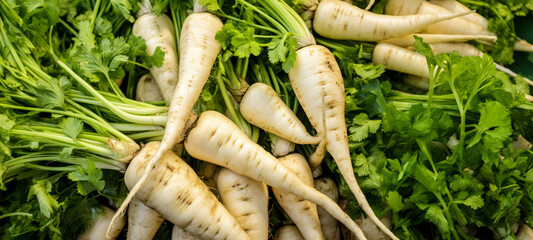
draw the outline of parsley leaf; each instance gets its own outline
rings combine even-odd
[[[396,191],[390,191],[387,196],[387,201],[388,205],[392,208],[394,212],[398,212],[404,209],[405,205],[403,202],[402,196]]]
[[[292,68],[296,59],[296,48],[298,44],[297,39],[289,33],[287,33],[281,38],[275,38],[269,43],[268,48],[268,53],[269,59],[273,64],[282,63],[282,67],[284,71],[288,73]]]
[[[47,217],[50,217],[54,210],[60,207],[56,197],[49,194],[52,190],[52,186],[58,179],[56,176],[49,178],[41,180],[35,180],[29,190],[28,196],[28,200],[35,196],[39,203],[39,207],[42,214]]]
[[[213,12],[221,9],[219,4],[217,0],[199,0],[198,3],[199,4],[206,7],[208,11],[213,11]]]
[[[77,136],[82,132],[83,128],[83,123],[80,119],[71,117],[62,120],[60,124],[59,125],[64,131],[64,133],[75,141],[76,141]]]
[[[257,56],[261,53],[261,48],[258,42],[255,40],[254,35],[255,29],[251,27],[245,26],[239,23],[228,22],[224,25],[220,31],[218,31],[215,37],[217,41],[221,44],[222,49],[227,51],[223,54],[224,58],[222,58],[226,61],[232,56],[236,56],[240,58],[245,58],[251,55]]]
[[[136,20],[134,18],[133,15],[132,17],[130,13],[133,8],[133,4],[128,0],[110,0],[111,3],[114,11],[120,14],[127,20],[132,23]]]
[[[365,113],[361,113],[353,118],[352,123],[353,124],[349,129],[350,134],[348,138],[352,141],[359,142],[367,138],[370,132],[371,133],[376,133],[380,126],[381,122],[381,120],[371,120],[369,119],[367,114]]]
[[[73,181],[77,183],[77,188],[79,193],[83,195],[87,195],[94,191],[102,191],[105,185],[105,181],[101,180],[103,175],[101,168],[96,168],[95,164],[88,160],[79,166],[77,170],[68,174],[68,178]]]

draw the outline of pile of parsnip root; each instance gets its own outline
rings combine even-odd
[[[489,142],[489,138],[499,134],[507,139],[529,137],[531,133],[519,133],[518,129],[527,129],[528,125],[513,119],[514,134],[500,126],[511,128],[511,119],[484,125],[491,100],[502,102],[501,115],[512,116],[511,111],[533,112],[529,87],[533,82],[491,59],[486,52],[496,52],[505,44],[515,51],[533,52],[533,46],[515,35],[505,43],[486,18],[454,0],[391,0],[385,1],[285,0],[109,1],[94,0],[68,8],[72,1],[56,1],[46,5],[20,3],[20,7],[10,7],[7,0],[1,3],[2,31],[1,90],[0,110],[1,132],[0,183],[7,199],[16,199],[12,193],[18,181],[31,181],[26,199],[36,198],[32,211],[45,215],[37,225],[42,233],[0,228],[8,238],[38,235],[43,238],[69,239],[62,228],[47,228],[76,214],[68,201],[102,206],[78,233],[77,239],[152,239],[172,235],[172,239],[232,239],[236,240],[299,239],[315,240],[366,239],[423,239],[424,235],[409,235],[408,220],[399,220],[408,204],[424,211],[428,224],[439,231],[430,233],[445,239],[479,239],[479,232],[470,233],[471,222],[462,223],[457,212],[469,207],[476,210],[489,200],[460,196],[457,183],[443,184],[445,188],[431,189],[446,180],[445,171],[440,169],[464,161],[473,161],[468,150],[479,149],[479,159],[515,168],[503,160],[513,151],[511,141]],[[403,150],[396,190],[384,193],[386,203],[370,201],[363,191],[384,176],[368,176],[386,165],[369,166],[378,156],[365,152],[365,146],[375,145],[391,152]],[[506,232],[507,236],[493,239],[532,239],[533,208],[520,208],[520,230]],[[29,208],[0,206],[0,225],[22,218],[37,219]],[[523,171],[510,173],[517,186],[533,181],[533,156],[523,157]],[[478,69],[480,80],[465,87],[473,91],[457,90],[454,81]],[[60,104],[42,105],[42,88],[44,80],[60,93],[49,90],[54,97],[61,96]],[[399,194],[407,178],[421,182],[409,194],[425,186],[423,194],[408,198]],[[398,139],[413,145],[401,150],[403,142],[383,141],[385,135],[394,131],[403,132]],[[374,79],[405,84],[403,89],[383,94],[388,88]],[[471,70],[453,65],[468,58],[476,59]],[[459,171],[467,178],[478,172],[466,163]],[[488,93],[496,79],[507,79],[502,89]],[[451,160],[438,162],[434,149],[441,149]],[[531,146],[526,140],[515,150],[529,155]],[[34,9],[44,9],[42,21],[31,20]],[[414,123],[412,129],[402,128],[389,119]],[[107,171],[120,172],[118,181],[107,176]],[[115,180],[122,185],[112,190],[105,186]],[[48,26],[41,33],[33,28],[33,23]],[[38,164],[27,161],[40,152],[48,155],[36,156]],[[390,116],[392,104],[402,112]],[[346,117],[350,110],[365,114]],[[433,193],[437,203],[424,200]],[[448,118],[457,119],[458,125],[446,122]],[[414,124],[425,117],[429,124]],[[44,175],[31,179],[31,171]],[[449,141],[441,143],[438,138],[446,135]],[[509,95],[517,104],[505,102]],[[25,137],[34,133],[38,141]],[[402,161],[413,157],[420,162]],[[349,83],[356,78],[361,86]],[[24,82],[15,86],[9,80]],[[45,79],[34,82],[20,79]]]

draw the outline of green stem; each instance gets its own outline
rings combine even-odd
[[[59,19],[59,23],[61,23],[70,33],[76,37],[78,37],[78,32],[72,28],[69,24],[60,18]]]
[[[249,125],[245,123],[241,116],[234,107],[233,103],[222,79],[221,72],[217,70],[217,75],[216,77],[217,83],[220,89],[221,93],[223,99],[227,109],[230,114],[232,119],[238,127],[250,137],[252,136],[252,132]]]
[[[78,109],[84,113],[97,120],[95,122],[99,123],[98,126],[103,128],[106,132],[107,131],[115,137],[116,137],[120,140],[128,142],[133,142],[132,140],[125,135],[120,131],[116,129],[112,126],[99,115],[91,111],[71,100],[67,98],[66,101],[70,104]]]
[[[12,212],[14,213],[9,213],[1,215],[0,218],[1,219],[14,216],[24,216],[32,218],[34,216],[30,213],[22,212]]]
[[[454,226],[452,217],[451,216],[449,212],[449,209],[446,203],[440,194],[434,193],[434,194],[437,198],[438,199],[440,204],[444,210],[444,212],[446,219],[447,219],[450,230],[455,239],[460,239],[460,238]]]
[[[248,25],[257,29],[262,30],[268,31],[273,33],[276,35],[280,35],[283,33],[273,28],[268,27],[261,25],[255,24],[248,21],[245,21],[241,19],[235,17],[220,13],[217,13],[218,16],[232,20]]]
[[[149,124],[166,125],[166,116],[139,116],[127,113],[119,109],[101,95],[84,80],[80,77],[62,61],[58,59],[51,49],[53,57],[58,65],[62,68],[85,89],[92,95],[100,100],[108,109],[119,117],[125,120],[130,121],[134,123],[145,124]]]
[[[150,139],[156,139],[159,141],[161,140],[164,134],[164,130],[157,130],[153,131],[147,131],[131,134],[130,133],[129,137],[135,140]]]
[[[89,32],[93,33],[95,25],[95,21],[96,21],[99,9],[101,2],[101,0],[96,0],[95,7],[94,5],[94,10],[93,10],[90,22],[90,26],[91,28]]]
[[[126,63],[129,63],[143,68],[149,71],[151,69],[145,65],[134,61],[128,60],[127,59]]]

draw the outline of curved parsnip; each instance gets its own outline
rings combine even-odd
[[[417,0],[389,0],[385,9],[386,14],[396,15],[419,14],[423,15],[428,14],[466,13],[465,11],[458,8],[453,8],[447,9],[435,4],[431,1]],[[433,24],[423,31],[427,33],[440,34],[456,34],[479,35],[496,35],[487,29],[487,25],[484,23],[479,24],[478,21],[472,21],[465,17],[473,14],[469,14],[464,16]],[[519,39],[514,48],[515,51],[533,52],[533,45],[524,40]]]
[[[163,222],[164,218],[150,208],[146,206],[136,198],[131,203],[128,209],[128,223],[127,240],[144,240],[153,239],[159,228]]]
[[[176,225],[175,224],[172,230],[172,240],[201,240],[198,238]]]
[[[425,31],[429,33],[452,34],[495,35],[495,34],[487,30],[488,24],[487,25],[488,20],[483,18],[481,15],[476,15],[482,18],[485,20],[473,20],[465,17],[473,15],[469,14],[462,17],[456,18],[429,26]],[[388,4],[395,4],[391,7],[386,7],[385,12],[392,15],[415,14],[444,13],[465,13],[464,8],[459,7],[451,8],[445,8],[435,4],[435,2],[457,2],[455,1],[431,1],[427,2],[422,0],[409,0],[407,3],[406,0],[389,0]],[[513,48],[516,51],[529,52],[533,52],[533,45],[522,39],[518,39]],[[397,14],[397,11],[391,9],[408,9]]]
[[[162,67],[153,66],[150,70],[166,102],[169,103],[174,92],[174,89],[178,81],[178,58],[177,54],[174,28],[172,22],[168,16],[164,14],[157,16],[152,13],[145,13],[136,20],[131,31],[135,36],[139,36],[145,40],[147,48],[147,54],[152,55],[158,46],[165,53]]]
[[[205,239],[233,239],[237,240],[250,239],[233,217],[210,191],[189,165],[172,152],[167,152],[154,166],[153,171],[149,176],[142,189],[137,193],[136,197],[147,206],[159,213],[166,219],[176,225],[193,234]],[[151,142],[145,146],[132,161],[126,171],[124,179],[127,187],[131,189],[140,178],[144,171],[145,167],[157,150],[159,146],[159,142]]]
[[[215,16],[209,13],[193,13],[187,17],[183,25],[180,42],[180,57],[181,63],[179,67],[179,80],[174,91],[173,98],[171,99],[167,122],[164,135],[159,148],[156,153],[147,165],[145,170],[140,179],[132,189],[117,212],[117,216],[123,214],[125,208],[132,198],[140,188],[146,179],[155,163],[167,152],[170,150],[177,141],[180,135],[182,135],[193,106],[200,94],[209,76],[212,67],[221,48],[219,43],[215,38],[216,33],[222,28],[222,22]]]
[[[335,219],[321,207],[318,207],[317,209],[320,222],[323,234],[324,234],[325,240],[340,240],[341,235],[339,226],[337,220]],[[339,192],[335,183],[331,178],[327,177],[323,177],[314,180],[314,184],[316,189],[329,197],[336,202],[338,201]]]
[[[402,16],[393,16],[377,14],[363,10],[351,4],[338,0],[322,0],[319,4],[315,14],[315,18],[313,22],[313,27],[316,32],[322,36],[334,39],[346,40],[375,41],[402,36],[420,31],[432,24],[441,21],[464,15],[464,13],[456,14],[433,14]]]
[[[443,21],[429,25],[424,31],[425,33],[444,34],[453,34],[476,35],[495,35],[486,28],[474,23],[463,17],[458,17],[444,21]],[[409,15],[418,14],[422,15],[433,14],[452,14],[452,12],[446,9],[424,0],[389,0],[385,8],[385,13],[392,15]],[[470,13],[473,11],[467,12],[461,11],[457,13]]]
[[[116,239],[122,230],[126,222],[124,217],[119,218],[112,227],[111,232],[107,238],[106,235],[106,230],[110,224],[112,218],[115,213],[112,209],[104,206],[100,206],[104,209],[104,213],[82,234],[77,237],[77,240],[111,240]]]
[[[136,95],[136,100],[139,101],[143,102],[158,101],[164,100],[163,96],[157,83],[151,74],[144,74],[139,80],[137,84]]]
[[[293,194],[322,206],[325,209],[333,216],[345,225],[361,239],[366,239],[359,228],[349,216],[341,210],[339,206],[329,198],[307,185],[273,156],[260,146],[251,140],[229,119],[220,113],[213,111],[206,111],[201,114],[196,124],[189,133],[185,141],[185,147],[187,151],[192,157],[219,165],[227,168],[237,173],[265,183],[271,186]]]
[[[217,183],[218,190],[223,204],[233,216],[250,238],[256,240],[267,240],[269,224],[268,215],[268,189],[266,185],[250,178],[236,173],[223,167],[218,174]]]
[[[271,87],[263,83],[255,83],[249,87],[242,99],[240,105],[240,111],[246,121],[266,131],[285,139],[298,144],[315,144],[319,143],[321,139],[320,137],[312,136],[308,133],[304,125],[287,105],[283,101]]]
[[[273,187],[272,190],[277,201],[282,208],[288,215],[299,229],[305,239],[324,239],[317,211],[317,205],[311,202],[300,198],[296,196]],[[295,153],[279,158],[279,160],[283,165],[289,169],[306,184],[314,188],[314,184],[311,170],[305,158],[299,154]]]
[[[276,233],[273,240],[304,240],[304,238],[301,233],[296,226],[292,225],[288,225],[281,227]]]
[[[296,95],[310,122],[317,131],[319,135],[326,134],[326,140],[321,142],[319,145],[324,145],[335,161],[341,173],[358,202],[362,208],[381,229],[394,239],[397,239],[392,232],[381,223],[373,211],[359,186],[355,177],[348,145],[347,130],[344,114],[345,99],[343,78],[339,67],[334,57],[328,49],[322,46],[317,45],[313,45],[298,50],[296,60],[293,68],[289,73],[290,81]],[[312,168],[321,162],[310,158]],[[322,126],[324,120],[326,129]],[[323,102],[318,100],[323,98]]]

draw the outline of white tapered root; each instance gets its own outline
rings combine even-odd
[[[307,131],[303,123],[298,118],[294,112],[289,108],[272,88],[266,84],[262,83],[253,83],[248,89],[241,101],[240,106],[240,111],[246,121],[266,131],[274,134],[289,141],[299,144],[316,144],[321,141],[321,137],[311,136]]]
[[[293,194],[320,205],[361,239],[366,239],[360,229],[348,215],[340,209],[338,205],[329,198],[306,184],[287,168],[277,159],[256,143],[251,140],[230,120],[220,113],[213,111],[206,111],[201,114],[194,128],[192,128],[185,142],[185,147],[188,153],[193,157],[197,159],[207,161],[227,168],[237,173],[265,183],[271,186]]]
[[[404,16],[394,16],[378,14],[363,10],[351,4],[338,0],[322,0],[319,4],[315,14],[315,18],[313,22],[313,27],[316,32],[321,35],[328,38],[343,40],[376,41],[402,36],[421,31],[430,25],[437,22],[464,15],[465,13],[428,14]]]
[[[236,220],[251,239],[258,240],[268,240],[268,235],[269,224],[268,215],[268,189],[266,184],[257,181],[245,176],[236,173],[223,167],[218,174],[217,179],[217,186],[222,202],[228,211],[234,216]]]
[[[319,134],[327,135],[326,148],[337,164],[341,173],[361,207],[379,227],[393,239],[398,239],[387,227],[382,224],[373,211],[359,186],[355,177],[349,150],[348,143],[347,130],[344,113],[344,109],[345,99],[343,79],[340,69],[333,55],[327,48],[317,45],[313,45],[298,50],[296,60],[293,68],[289,73],[291,84],[296,95],[310,122]],[[319,111],[323,106],[326,107],[325,111]],[[316,101],[322,97],[325,101]],[[324,118],[326,123],[325,129],[323,125]]]
[[[236,240],[245,239],[250,239],[234,218],[218,200],[187,163],[170,151],[165,154],[154,166],[154,170],[149,176],[143,187],[135,197],[172,223],[197,236],[203,239],[232,239]],[[146,145],[132,161],[129,166],[125,174],[124,180],[127,187],[130,188],[139,180],[146,166],[159,147],[160,142],[151,142]]]
[[[198,98],[209,76],[212,67],[221,48],[219,43],[215,38],[216,33],[222,28],[223,24],[216,16],[208,13],[193,13],[187,17],[183,25],[180,42],[180,59],[182,63],[179,67],[179,79],[170,102],[170,107],[165,132],[158,150],[147,165],[141,177],[131,189],[126,198],[118,210],[112,221],[113,222],[119,217],[123,215],[127,206],[146,180],[156,162],[166,153],[172,148],[182,134],[194,104]]]
[[[306,200],[304,200],[296,196],[273,187],[272,190],[277,201],[282,208],[299,229],[305,239],[314,239],[319,240],[324,238],[321,227],[316,204]],[[295,153],[279,158],[279,161],[293,172],[306,184],[314,188],[314,184],[311,170],[305,158],[299,154]]]
[[[128,223],[127,240],[140,240],[153,239],[159,228],[165,219],[156,212],[142,203],[138,199],[134,199],[131,203],[128,209]]]
[[[156,82],[166,102],[169,103],[174,92],[174,89],[178,81],[178,58],[177,53],[174,28],[172,22],[168,16],[164,14],[157,16],[153,13],[146,13],[137,19],[134,24],[132,30],[133,34],[144,39],[146,43],[146,53],[151,56],[158,47],[165,53],[162,66],[158,67],[154,65],[151,67],[150,71]]]
[[[325,240],[340,240],[341,235],[339,225],[337,220],[335,219],[321,207],[318,207],[317,209],[321,227],[324,235]],[[331,178],[327,177],[322,177],[314,180],[315,188],[329,197],[336,202],[338,202],[339,193],[337,186]]]

